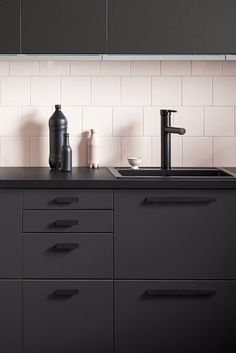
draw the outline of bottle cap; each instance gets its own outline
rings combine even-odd
[[[61,106],[62,105],[58,104],[56,105],[55,106],[56,111],[57,110],[61,110]]]

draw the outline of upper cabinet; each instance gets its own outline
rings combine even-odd
[[[20,0],[0,0],[0,54],[15,54],[20,53]]]
[[[106,0],[22,0],[22,53],[27,54],[90,54],[105,53],[106,49]]]

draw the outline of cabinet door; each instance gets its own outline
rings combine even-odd
[[[15,54],[20,53],[20,0],[0,0],[0,54]]]
[[[106,0],[22,0],[22,49],[23,53],[36,54],[83,54],[104,53],[106,48]]]
[[[21,276],[21,209],[21,191],[13,190],[0,190],[0,255],[0,278],[17,278]]]
[[[236,239],[235,235],[236,223],[235,211],[236,207],[236,190],[149,190],[115,190],[114,218],[115,268],[115,277],[121,279],[236,279]]]
[[[195,0],[109,0],[109,53],[118,54],[177,54],[194,53],[195,49],[195,31],[196,27],[195,20]]]
[[[23,321],[23,337],[24,353],[40,353],[44,352],[57,353],[92,353],[97,352],[112,353],[113,325],[113,288],[112,281],[32,281],[28,281],[23,284],[23,302],[24,306]]]
[[[236,352],[236,338],[235,334],[236,314],[236,282],[208,281],[130,281],[116,281],[115,286],[115,353],[154,353],[158,352],[165,353],[181,353],[186,352],[197,353],[201,352],[216,353],[226,352],[231,353]]]
[[[21,292],[22,294],[21,283],[18,281],[0,281],[0,352],[9,353],[21,353],[22,342],[21,335],[21,303],[22,299]]]

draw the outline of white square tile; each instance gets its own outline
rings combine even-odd
[[[21,136],[21,111],[20,107],[0,107],[0,127],[1,125],[0,132],[0,136]]]
[[[235,106],[236,104],[236,77],[214,77],[213,80],[213,101],[214,105],[221,106],[230,106],[228,105]]]
[[[70,71],[69,70],[69,62],[67,61],[40,61],[40,75],[45,76],[60,76],[69,75]]]
[[[108,167],[109,166],[121,166],[121,138],[119,137],[99,137],[99,141],[100,145],[99,149],[100,157],[100,166]]]
[[[140,107],[116,107],[114,108],[113,117],[113,135],[116,136],[139,136],[143,135],[143,127],[142,108]]]
[[[211,105],[212,103],[212,78],[210,77],[183,77],[183,105],[193,106],[196,105],[196,106],[201,105]]]
[[[39,75],[39,62],[37,61],[10,61],[10,75],[13,76],[35,76]]]
[[[88,138],[84,137],[71,137],[70,139],[70,143],[72,150],[72,165],[73,167],[82,166],[88,166]]]
[[[161,74],[164,76],[182,76],[191,75],[191,62],[189,61],[162,61],[161,64]]]
[[[236,152],[235,154],[236,148],[236,137],[214,137],[213,142],[213,161],[214,166],[221,167],[235,167],[236,165]]]
[[[223,67],[223,75],[228,76],[236,76],[236,61],[225,61],[222,63]]]
[[[177,77],[153,77],[152,80],[152,104],[160,106],[164,105],[181,105],[181,78]]]
[[[62,109],[62,111],[66,117],[68,121],[68,132],[70,135],[71,136],[81,136],[82,134],[82,107],[70,106],[63,106]]]
[[[72,61],[70,62],[71,70],[71,75],[86,76],[95,76],[100,75],[100,62],[98,61]]]
[[[144,110],[144,135],[147,136],[159,136],[160,134],[160,110],[166,108],[158,107],[145,107]]]
[[[208,136],[233,136],[234,134],[234,108],[232,107],[206,107],[205,110],[205,135]]]
[[[199,76],[208,76],[221,75],[221,61],[192,61],[192,75]]]
[[[145,61],[139,60],[141,61],[131,61],[131,75],[138,76],[159,76],[160,74],[160,61]]]
[[[62,104],[67,105],[86,105],[90,103],[90,81],[89,77],[62,77],[61,80],[61,98]]]
[[[122,166],[127,166],[129,165],[127,159],[133,157],[142,158],[142,166],[151,166],[151,138],[147,137],[123,137],[122,140]]]
[[[1,165],[7,167],[13,167],[29,166],[29,138],[25,137],[1,137]]]
[[[30,102],[30,82],[29,78],[25,77],[2,77],[1,80],[1,104],[4,105],[28,105]]]
[[[122,80],[122,104],[125,105],[150,105],[151,103],[151,78],[145,77],[123,77]]]
[[[130,73],[130,62],[128,61],[101,61],[101,75],[108,76],[114,76],[129,75]]]
[[[22,108],[22,134],[25,136],[47,136],[49,132],[48,122],[50,117],[52,114],[52,108],[49,106],[25,106],[23,107]]]
[[[0,76],[8,76],[9,74],[9,61],[0,61]]]
[[[31,80],[31,104],[34,105],[40,106],[41,105],[50,105],[59,104],[60,102],[60,79],[57,77],[32,77]]]
[[[31,137],[30,140],[30,166],[33,167],[41,166],[44,167],[49,166],[49,161],[48,163],[49,157],[49,138],[47,137]]]
[[[186,129],[185,137],[186,136],[203,136],[204,128],[204,112],[203,107],[176,107],[177,113],[174,113],[173,116],[174,126],[178,127],[182,127]]]
[[[212,165],[212,139],[209,137],[184,137],[183,140],[183,166],[186,167],[211,167]]]
[[[182,138],[180,137],[172,137],[171,142],[171,163],[172,167],[182,167]],[[155,167],[160,167],[161,165],[161,138],[159,137],[156,137],[152,138],[152,166]]]
[[[111,136],[112,134],[112,108],[110,107],[84,107],[83,110],[83,131],[89,131],[90,129],[94,129],[99,135],[106,136]]]
[[[91,90],[92,100],[92,104],[100,106],[101,105],[105,106],[108,105],[119,105],[121,100],[121,95],[120,78],[118,77],[93,77],[92,80],[92,86]]]

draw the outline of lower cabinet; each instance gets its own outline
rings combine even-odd
[[[0,283],[0,353],[22,353],[22,337],[21,322],[22,300],[22,286],[20,281],[10,280],[1,280]]]
[[[23,288],[23,304],[24,308],[23,323],[23,341],[24,353],[40,353],[44,352],[57,353],[92,353],[96,352],[111,353],[113,348],[113,286],[112,281],[51,281],[24,281]]]
[[[205,352],[209,353],[236,352],[236,344],[235,328],[236,322],[236,281],[115,281],[115,353],[141,353],[145,352],[152,353],[185,353],[189,352],[194,353]]]

